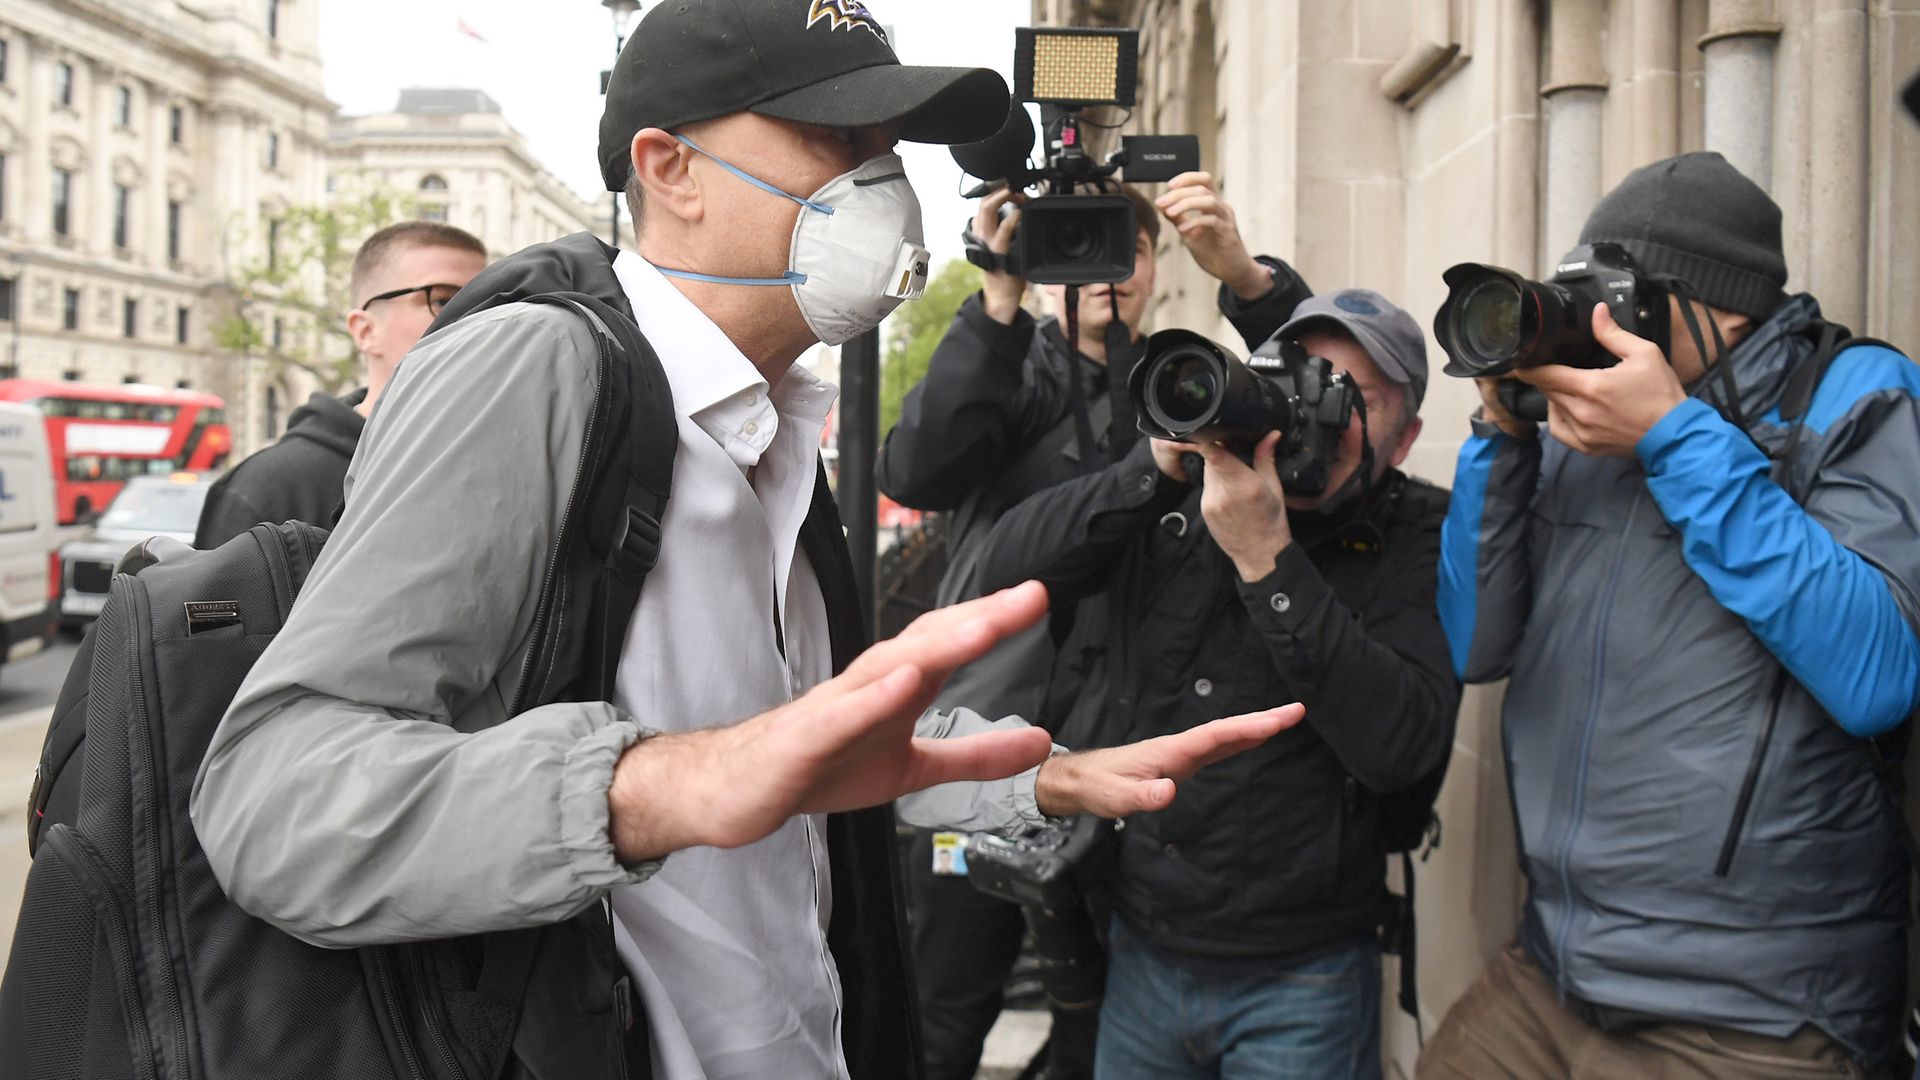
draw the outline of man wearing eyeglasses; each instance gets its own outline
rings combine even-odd
[[[317,392],[292,415],[281,439],[246,459],[212,486],[203,507],[194,546],[213,549],[259,522],[297,520],[330,525],[341,502],[344,478],[367,417],[403,358],[451,298],[487,265],[487,249],[477,237],[453,225],[409,220],[379,230],[360,247],[351,270],[349,296],[356,305],[346,319],[347,330],[366,365],[366,386],[339,397]]]

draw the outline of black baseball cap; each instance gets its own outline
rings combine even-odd
[[[618,57],[609,79],[599,138],[599,158],[608,191],[623,191],[630,172],[630,144],[635,133],[647,128],[667,129],[744,111],[824,127],[865,127],[899,121],[902,140],[946,144],[980,141],[1000,130],[1010,106],[1010,93],[1001,75],[990,69],[901,65],[881,25],[860,0],[662,0],[647,12]]]

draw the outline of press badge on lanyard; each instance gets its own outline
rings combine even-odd
[[[966,861],[968,838],[965,834],[953,832],[937,832],[932,837],[932,871],[935,875],[966,876],[968,872]]]

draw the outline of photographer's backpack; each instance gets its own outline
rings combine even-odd
[[[0,998],[0,1071],[13,1080],[334,1077],[407,1080],[533,1076],[625,1080],[628,1054],[646,1071],[645,1035],[601,905],[553,926],[407,945],[331,950],[308,945],[240,909],[224,895],[194,834],[188,800],[207,745],[243,678],[283,624],[328,535],[320,527],[263,524],[209,552],[151,539],[122,560],[107,604],[62,688],[34,786],[28,826],[33,862]],[[598,345],[596,391],[580,468],[539,602],[523,685],[508,715],[558,700],[607,700],[628,620],[656,557],[678,437],[669,390],[656,356],[628,316],[584,293],[549,293],[529,300],[567,308],[592,325]]]

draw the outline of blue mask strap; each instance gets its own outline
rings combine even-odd
[[[833,207],[794,195],[780,189],[750,174],[730,163],[708,152],[683,135],[675,133],[674,137],[683,144],[707,157],[732,174],[748,183],[769,193],[795,202],[806,208],[829,215],[835,212]]]
[[[711,283],[759,286],[779,286],[804,284],[808,279],[808,275],[788,269],[782,277],[768,278],[741,278],[721,276],[681,270],[677,270],[656,266],[655,269],[664,276]]]

